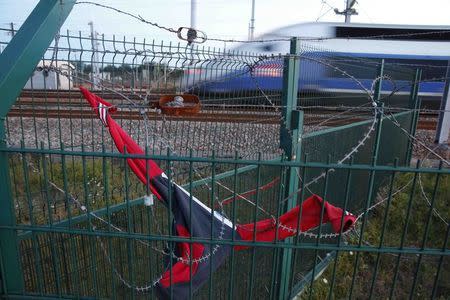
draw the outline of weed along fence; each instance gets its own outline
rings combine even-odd
[[[381,61],[345,58],[292,37],[290,53],[271,56],[220,50],[188,43],[161,43],[103,36],[99,39],[58,31],[75,2],[41,1],[15,36],[0,41],[6,47],[0,56],[1,134],[0,155],[1,196],[0,220],[1,294],[11,298],[153,298],[276,299],[406,298],[447,298],[449,294],[448,195],[450,187],[448,161],[415,137],[421,103],[418,94],[421,71]],[[425,147],[427,154],[411,166],[414,147]],[[440,159],[439,167],[422,167],[421,159]],[[347,88],[342,90],[328,88],[332,77]]]

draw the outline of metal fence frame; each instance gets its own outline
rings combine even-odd
[[[25,83],[63,22],[75,4],[75,0],[41,0],[0,57],[0,65],[4,66],[0,78],[0,91],[3,101],[0,107],[0,182],[0,194],[4,196],[0,204],[0,234],[2,295],[9,297],[35,297],[39,295],[29,295],[25,292],[18,242],[36,233],[61,233],[88,236],[120,237],[128,239],[161,240],[175,242],[184,240],[173,236],[163,237],[157,236],[107,232],[96,233],[89,231],[66,228],[67,220],[48,226],[21,225],[16,223],[11,188],[9,160],[10,155],[31,153],[40,155],[49,154],[67,156],[117,157],[121,159],[139,157],[135,155],[121,155],[113,153],[73,151],[42,149],[12,148],[6,145],[5,118]],[[280,145],[287,155],[282,161],[276,160],[271,161],[188,157],[177,157],[157,155],[148,155],[144,158],[170,162],[178,161],[217,164],[221,163],[235,165],[234,170],[196,182],[190,182],[191,188],[205,181],[212,181],[233,176],[266,166],[277,166],[287,169],[287,174],[284,183],[284,197],[290,195],[299,189],[300,183],[297,178],[296,169],[331,169],[344,170],[350,173],[356,170],[362,170],[370,173],[369,189],[366,206],[369,206],[376,191],[375,182],[375,172],[385,172],[391,174],[398,172],[413,173],[415,177],[420,173],[428,173],[444,175],[450,174],[448,169],[427,169],[393,165],[378,165],[377,161],[382,130],[382,123],[387,117],[379,114],[371,163],[343,165],[324,161],[307,162],[302,159],[302,143],[299,139],[302,135],[303,111],[296,111],[297,93],[297,79],[299,72],[299,60],[294,56],[288,56],[285,60],[283,92],[282,99],[284,106],[282,129],[280,133]],[[321,243],[319,238],[316,242],[305,243],[293,238],[283,243],[268,243],[210,240],[201,240],[202,243],[239,245],[276,249],[276,266],[273,277],[276,288],[270,289],[275,293],[271,298],[286,299],[291,298],[304,289],[308,282],[313,282],[315,278],[332,260],[332,255],[320,263],[315,262],[312,271],[306,275],[303,281],[296,283],[291,276],[296,255],[295,250],[325,251],[333,254],[345,251],[400,254],[433,255],[443,258],[450,255],[447,245],[448,230],[443,249],[422,248],[388,247],[373,247],[360,245],[349,245]],[[411,108],[415,108],[410,121],[410,133],[414,134],[418,119],[418,84],[412,87]],[[122,204],[94,211],[99,214],[109,213],[142,203],[144,199],[136,199]],[[298,204],[301,198],[296,195],[288,200],[282,210],[287,210]],[[291,43],[291,54],[298,54],[298,41],[294,38]],[[381,79],[376,89],[374,99],[379,100],[381,86]],[[404,161],[408,163],[411,157],[410,143]],[[69,222],[84,222],[87,216],[82,216]],[[74,295],[40,295],[44,297],[70,297]],[[420,78],[420,72],[416,72],[415,79]],[[367,221],[363,219],[362,232]],[[383,75],[383,63],[379,75]],[[238,165],[247,165],[238,169]]]

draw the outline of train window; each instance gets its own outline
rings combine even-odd
[[[373,39],[394,40],[406,40],[439,41],[450,41],[450,34],[447,29],[435,28],[424,29],[422,28],[399,28],[377,27],[358,27],[336,26],[336,38],[363,38],[372,37]]]
[[[414,59],[387,59],[386,62],[388,66],[391,65],[390,69],[397,70],[394,74],[396,73],[399,78],[397,79],[411,80],[411,70],[418,69],[422,69],[422,79],[426,79],[441,78],[445,77],[447,66],[448,61],[444,60],[436,60]],[[402,77],[401,70],[407,70]]]
[[[336,78],[349,78],[349,75],[358,78],[363,79],[367,79],[376,77],[377,72],[379,64],[379,60],[373,58],[369,58],[348,56],[328,56],[329,64],[334,67],[327,67],[328,71],[328,76]]]
[[[409,59],[399,58],[387,58],[385,61],[385,73],[397,80],[411,80],[415,69],[422,69],[422,79],[442,78],[445,77],[448,61],[444,60]],[[350,77],[346,74],[362,79],[369,79],[374,78],[377,76],[381,58],[374,58],[360,57],[340,55],[341,56],[331,56],[326,59],[332,67],[327,67],[327,76],[337,78],[341,78]]]

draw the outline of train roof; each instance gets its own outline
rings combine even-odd
[[[450,25],[413,25],[391,24],[355,23],[321,22],[309,22],[305,23],[300,23],[279,28],[264,35],[291,36],[298,31],[298,36],[317,37],[328,37],[361,39],[365,39],[369,38],[373,39],[396,40],[438,41],[450,41]],[[306,32],[301,32],[304,28]]]
[[[402,54],[382,53],[360,52],[317,52],[314,54],[321,54],[335,56],[353,57],[376,58],[396,59],[413,60],[425,60],[446,61],[445,66],[450,59],[450,55],[435,55],[413,54]]]
[[[373,28],[392,28],[415,29],[429,29],[446,30],[450,30],[450,25],[422,25],[400,24],[393,24],[371,23],[353,23],[331,22],[303,22],[299,23],[290,25],[282,27],[280,28],[286,28],[299,26],[306,25],[312,25],[321,26],[325,25],[332,26],[350,27]]]

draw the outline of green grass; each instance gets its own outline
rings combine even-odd
[[[123,238],[97,238],[73,234],[45,233],[35,233],[20,242],[22,265],[27,292],[57,293],[56,278],[60,278],[62,293],[66,294],[92,296],[96,288],[101,296],[108,297],[114,294],[124,298],[130,297],[133,291],[124,286],[113,272],[107,256],[112,255],[113,265],[127,280],[131,280],[131,271],[138,286],[151,283],[165,268],[166,257],[135,240]],[[17,224],[30,224],[32,219],[36,226],[50,224],[50,215],[54,222],[68,218],[68,206],[72,210],[71,217],[83,214],[72,202],[67,202],[64,193],[49,185],[50,181],[77,198],[84,206],[89,203],[91,211],[109,205],[123,203],[126,198],[125,188],[128,183],[128,198],[133,199],[143,196],[145,192],[144,186],[128,168],[123,160],[117,159],[86,158],[84,163],[81,158],[67,157],[64,169],[60,156],[45,157],[45,173],[43,156],[15,155],[10,158],[10,172],[16,209]],[[143,205],[134,206],[128,211],[125,206],[122,210],[110,215],[111,223],[131,233],[156,234],[168,235],[170,223],[168,217],[167,208],[157,202],[152,211]],[[238,193],[254,189],[256,185],[257,172],[253,170],[236,177],[236,187]],[[227,263],[220,271],[214,274],[214,293],[225,293],[229,283],[229,267]],[[244,222],[253,222],[255,208],[244,201],[236,201],[236,220]],[[276,211],[275,199],[278,193],[277,188],[261,192],[260,203],[263,207]],[[217,200],[211,201],[211,190],[204,184],[193,189],[193,194],[210,207]],[[236,255],[233,267],[250,269],[251,251],[244,251]],[[233,278],[237,292],[245,289],[249,284],[248,273],[235,271]],[[266,272],[269,278],[259,276],[254,277],[254,295],[266,293],[265,284],[270,280],[270,272]],[[268,168],[261,170],[261,185],[279,175],[279,168]],[[268,270],[271,266],[271,252],[261,250],[257,252],[259,267],[264,263]],[[231,196],[232,192],[216,184],[215,193],[220,200]],[[211,176],[211,166],[199,171],[192,180]],[[232,176],[221,180],[221,184],[233,189],[235,184],[235,178]],[[95,230],[108,230],[108,226],[91,217]],[[77,229],[90,230],[89,222],[85,221],[72,226]],[[182,175],[179,168],[174,168],[181,179],[181,183],[186,182],[188,178],[187,174]],[[216,175],[231,166],[216,165]],[[151,242],[151,246],[162,249],[165,245],[161,242]],[[228,205],[224,208],[229,217],[232,213],[232,205]],[[197,295],[208,294],[208,286],[206,285]],[[64,177],[66,177],[67,190],[64,187]],[[109,254],[105,255],[102,243]],[[255,194],[249,199],[256,201]],[[257,220],[266,216],[258,215]],[[128,171],[128,180],[124,179]],[[109,194],[108,200],[104,197]]]
[[[59,221],[68,217],[68,206],[72,206],[72,216],[80,214],[73,201],[67,200],[65,193],[52,186],[51,182],[67,193],[68,199],[72,196],[82,204],[93,210],[105,207],[107,200],[110,205],[123,202],[126,197],[126,188],[128,188],[128,199],[133,199],[145,195],[145,188],[129,170],[128,173],[128,180],[125,180],[125,164],[123,160],[111,159],[87,159],[83,162],[81,158],[66,158],[64,168],[61,158],[56,156],[45,158],[45,163],[42,157],[28,155],[24,156],[15,155],[10,158],[10,175],[16,212],[16,223],[29,224],[32,217],[35,224],[42,224],[49,223],[50,217],[55,221]],[[108,199],[105,198],[108,193]]]
[[[95,281],[101,295],[111,295],[114,291],[123,296],[130,296],[131,291],[119,283],[108,263],[98,240],[85,237],[60,234],[47,234],[38,234],[36,238],[24,240],[21,244],[24,273],[27,277],[27,291],[39,291],[39,264],[43,270],[44,280],[48,293],[55,293],[55,274],[53,267],[52,243],[56,248],[56,257],[60,260],[58,271],[63,283],[63,291],[71,294],[92,295]],[[46,158],[46,173],[48,179],[63,189],[65,173],[67,181],[67,191],[85,204],[89,203],[91,210],[105,207],[108,200],[110,205],[124,202],[127,186],[129,200],[145,195],[144,187],[130,171],[123,160],[90,158],[84,162],[79,158],[67,158],[64,170],[60,157]],[[346,299],[352,292],[352,297],[358,299],[367,298],[373,282],[373,299],[388,298],[391,292],[398,256],[391,254],[380,255],[363,252],[359,254],[341,251],[311,288],[306,288],[300,298],[324,299],[328,297],[335,299]],[[50,215],[56,221],[68,217],[67,204],[64,194],[46,184],[42,157],[27,156],[24,164],[22,156],[11,156],[10,166],[16,210],[17,224],[29,224],[32,215],[36,224],[48,224]],[[134,241],[129,244],[126,239],[101,239],[105,245],[111,242],[114,264],[129,279],[129,253],[133,258],[134,274],[137,284],[151,282],[164,268],[164,257]],[[411,292],[414,276],[417,272],[417,281],[413,298],[430,298],[440,257],[424,256],[416,273],[418,257],[411,255],[401,255],[393,297],[400,299],[407,298]],[[383,246],[399,247],[404,228],[412,184],[392,199],[387,216]],[[403,246],[420,248],[430,211],[417,181]],[[158,233],[153,217],[145,207],[137,206],[128,213],[125,209],[110,216],[113,224],[127,230],[129,217],[132,224],[131,232]],[[386,207],[384,203],[370,213],[363,237],[364,244],[378,247],[383,226]],[[425,248],[442,248],[447,226],[433,213],[429,226]],[[245,269],[244,273],[236,270],[233,279],[237,291],[249,286],[248,273],[250,269],[251,251],[245,251],[235,257],[235,268]],[[450,175],[440,177],[434,205],[443,217],[448,217],[450,213],[447,194],[450,189]],[[436,292],[437,297],[444,299],[450,295],[449,273],[450,261],[446,257],[442,264]],[[254,208],[243,201],[236,201],[236,219],[241,222],[252,222],[254,218]],[[214,276],[215,293],[225,292],[228,287],[230,269],[228,265],[219,270]],[[270,275],[272,264],[272,251],[257,249],[258,270]],[[256,170],[237,177],[237,191],[242,192],[255,188]],[[277,189],[261,193],[260,205],[272,213],[276,212]],[[155,215],[163,234],[168,234],[168,215],[163,205],[155,205]],[[254,295],[266,295],[271,276],[256,276],[254,280]],[[436,175],[422,175],[424,191],[428,198],[432,198]],[[200,186],[192,192],[207,204],[211,205],[211,191],[205,186]],[[260,184],[264,184],[280,174],[280,169],[262,169]],[[412,174],[397,175],[394,191],[410,182]],[[216,186],[216,192],[220,200],[230,196],[230,192]],[[233,189],[234,177],[220,180],[226,186]],[[347,243],[358,245],[358,236],[350,236]],[[385,187],[375,201],[385,198],[388,192]],[[107,227],[94,220],[94,225],[102,231]],[[232,205],[224,207],[228,216],[232,215]],[[205,168],[199,176],[206,177],[211,175]],[[81,230],[89,227],[85,222],[77,225]],[[72,205],[73,216],[82,213]],[[94,274],[99,271],[104,275],[94,280]],[[333,272],[337,274],[330,294]],[[153,243],[157,248],[162,248],[162,243]],[[266,218],[260,212],[256,219]],[[208,291],[207,285],[199,295]],[[355,273],[356,256],[359,260]],[[49,215],[48,206],[53,207]],[[29,166],[36,166],[37,172]],[[109,200],[104,198],[108,192]],[[124,179],[128,171],[128,180]],[[250,200],[257,200],[253,195]]]
[[[368,298],[373,283],[373,299],[385,299],[390,296],[394,280],[395,284],[392,295],[397,299],[407,299],[411,292],[415,276],[417,276],[414,291],[412,295],[415,299],[430,298],[434,285],[440,257],[432,256],[423,256],[418,268],[419,257],[415,255],[402,255],[399,262],[397,275],[396,270],[398,255],[390,254],[383,254],[378,258],[377,254],[362,252],[358,255],[351,252],[339,252],[336,259],[330,264],[322,275],[314,283],[312,288],[308,287],[301,296],[302,299],[325,299],[329,297],[333,299],[347,299],[352,292],[352,298],[359,299]],[[400,247],[401,239],[405,226],[412,183],[405,190],[394,197],[391,202],[386,221],[386,229],[382,246]],[[423,197],[418,181],[413,196],[409,220],[403,246],[421,248],[430,212],[430,208]],[[385,204],[377,207],[369,216],[363,239],[363,245],[379,247],[386,209]],[[424,247],[442,249],[448,226],[434,213],[430,220],[427,238]],[[450,188],[450,175],[440,177],[434,206],[447,221],[450,214],[450,208],[448,204],[448,192]],[[450,295],[450,258],[444,257],[439,278],[436,284],[436,298],[441,299],[447,299]],[[436,179],[436,175],[421,175],[425,194],[431,201]],[[394,191],[405,185],[412,179],[412,174],[397,176]],[[354,245],[359,243],[358,236],[349,237],[348,243]],[[385,197],[388,193],[386,189],[379,195],[377,201]],[[335,280],[331,292],[331,284],[334,270]],[[352,280],[354,276],[354,284],[352,289]],[[356,259],[358,263],[355,272]]]

